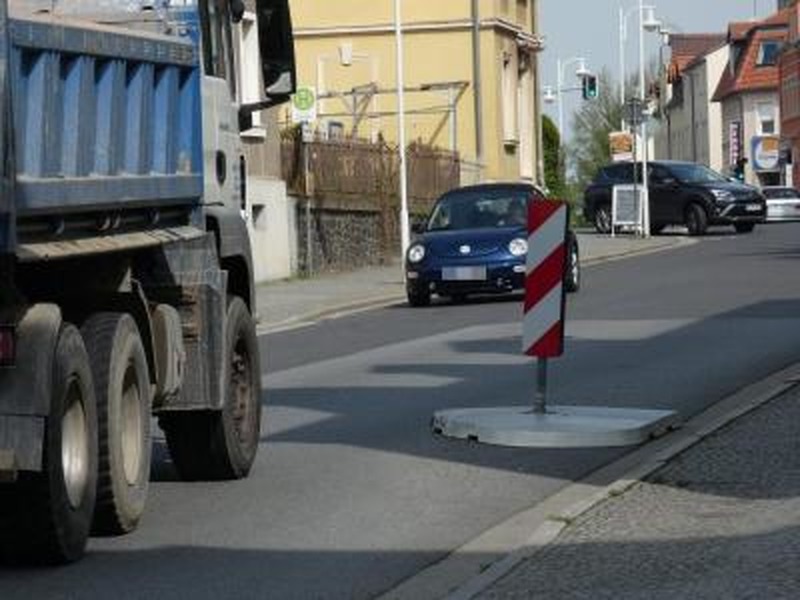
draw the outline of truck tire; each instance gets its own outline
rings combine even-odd
[[[260,361],[254,321],[243,300],[238,297],[231,297],[228,302],[224,364],[226,387],[224,405],[222,411],[184,412],[164,413],[160,419],[173,462],[182,479],[191,481],[240,479],[248,475],[253,464],[260,440],[261,409]]]
[[[97,500],[92,532],[97,535],[120,535],[135,529],[144,511],[149,485],[152,447],[151,438],[151,417],[152,390],[146,355],[137,325],[131,316],[123,313],[97,313],[89,318],[81,328],[89,356],[94,381],[98,415],[99,465]]]
[[[97,474],[97,419],[95,397],[89,360],[81,335],[75,326],[66,324],[61,327],[54,351],[50,410],[46,421],[41,473],[21,472],[16,483],[0,487],[0,547],[4,556],[13,561],[30,564],[64,564],[76,561],[84,555],[95,506]]]

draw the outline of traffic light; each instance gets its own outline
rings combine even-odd
[[[582,91],[584,100],[590,100],[595,99],[599,96],[598,82],[598,78],[594,75],[587,75],[583,77],[582,87]]]

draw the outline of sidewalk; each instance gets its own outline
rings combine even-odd
[[[263,284],[257,288],[257,310],[260,331],[272,331],[342,312],[404,301],[405,293],[402,269],[400,263],[382,267],[372,267],[351,272],[321,275],[310,279],[299,279]],[[661,250],[690,243],[687,237],[676,236],[661,236],[643,240],[628,236],[612,238],[591,233],[578,233],[582,264],[586,266],[611,259]]]
[[[667,466],[621,496],[608,500],[571,524],[560,538],[532,556],[477,597],[483,600],[537,598],[550,600],[583,598],[646,599],[703,598],[800,598],[800,389],[795,388],[709,437],[670,462]]]

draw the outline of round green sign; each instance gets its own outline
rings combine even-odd
[[[301,111],[309,111],[314,107],[316,99],[313,89],[308,88],[299,88],[294,96],[294,104],[297,109]]]

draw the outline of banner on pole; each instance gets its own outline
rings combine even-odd
[[[563,355],[565,300],[564,277],[567,260],[567,245],[569,210],[567,202],[545,200],[535,200],[529,203],[528,224],[528,246],[523,327],[523,350],[526,355],[538,358],[554,358]]]

